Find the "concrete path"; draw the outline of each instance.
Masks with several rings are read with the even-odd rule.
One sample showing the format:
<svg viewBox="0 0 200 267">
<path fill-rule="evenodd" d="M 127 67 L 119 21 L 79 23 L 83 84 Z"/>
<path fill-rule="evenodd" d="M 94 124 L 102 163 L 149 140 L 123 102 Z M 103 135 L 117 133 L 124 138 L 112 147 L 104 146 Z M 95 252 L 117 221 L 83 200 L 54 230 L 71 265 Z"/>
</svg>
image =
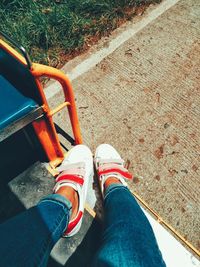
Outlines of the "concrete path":
<svg viewBox="0 0 200 267">
<path fill-rule="evenodd" d="M 169 224 L 184 237 L 198 250 L 200 246 L 199 184 L 198 180 L 200 172 L 200 137 L 199 133 L 200 109 L 200 5 L 199 0 L 166 0 L 156 7 L 150 7 L 146 15 L 141 18 L 137 18 L 118 29 L 108 38 L 101 41 L 87 53 L 78 57 L 67 64 L 64 69 L 69 75 L 73 83 L 84 142 L 91 147 L 94 152 L 97 145 L 101 143 L 110 143 L 115 146 L 130 166 L 130 170 L 134 173 L 134 179 L 130 186 L 131 190 L 136 193 Z M 41 197 L 52 192 L 54 179 L 47 171 L 44 165 L 36 162 L 38 154 L 30 153 L 30 142 L 23 143 L 23 150 L 20 143 L 24 141 L 24 132 L 18 132 L 12 140 L 6 140 L 5 148 L 10 143 L 12 153 L 4 153 L 1 173 L 0 196 L 1 205 L 0 210 L 0 223 L 20 212 L 36 204 Z M 87 266 L 95 252 L 99 243 L 101 225 L 86 211 L 83 226 L 79 234 L 71 239 L 61 239 L 53 249 L 48 266 L 53 267 L 70 266 Z M 169 233 L 147 214 L 154 230 L 168 267 L 199 267 L 200 263 L 175 240 Z M 57 105 L 62 98 L 62 94 L 55 83 L 45 90 L 52 106 Z M 91 181 L 88 203 L 99 213 L 103 211 L 94 195 L 98 196 L 97 190 L 93 191 Z M 54 121 L 70 135 L 69 124 L 66 124 L 66 112 L 59 112 Z M 60 135 L 60 140 L 67 147 L 71 147 L 64 137 Z M 19 151 L 24 157 L 19 157 Z M 12 169 L 17 168 L 17 172 Z"/>
<path fill-rule="evenodd" d="M 200 227 L 199 202 L 200 191 L 199 187 L 200 161 L 200 87 L 200 4 L 199 0 L 181 0 L 179 1 L 165 1 L 165 4 L 170 2 L 171 6 L 161 15 L 149 20 L 144 26 L 133 32 L 110 53 L 101 56 L 92 68 L 88 67 L 87 57 L 90 53 L 81 57 L 87 61 L 87 72 L 81 71 L 82 75 L 73 74 L 73 64 L 70 65 L 73 81 L 84 142 L 94 150 L 99 143 L 109 143 L 115 146 L 125 159 L 129 161 L 131 170 L 136 175 L 130 188 L 136 192 L 166 221 L 198 249 L 200 249 L 199 232 Z M 51 85 L 47 92 L 52 103 L 59 100 L 62 95 L 56 88 L 54 92 Z M 64 114 L 58 114 L 55 120 L 62 128 L 65 120 Z M 127 30 L 131 31 L 136 25 L 129 23 Z M 108 40 L 102 49 L 102 54 L 109 45 Z M 79 59 L 75 59 L 76 65 Z"/>
</svg>

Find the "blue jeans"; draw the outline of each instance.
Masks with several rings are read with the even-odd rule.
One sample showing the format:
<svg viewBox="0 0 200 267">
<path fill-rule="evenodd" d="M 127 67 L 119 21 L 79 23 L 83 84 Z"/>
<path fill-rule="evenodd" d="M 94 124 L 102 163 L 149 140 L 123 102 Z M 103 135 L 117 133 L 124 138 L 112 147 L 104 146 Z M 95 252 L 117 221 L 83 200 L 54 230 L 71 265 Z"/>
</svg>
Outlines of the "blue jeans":
<svg viewBox="0 0 200 267">
<path fill-rule="evenodd" d="M 99 267 L 164 267 L 166 266 L 162 258 L 162 256 L 157 244 L 151 225 L 130 191 L 122 185 L 117 184 L 109 186 L 106 191 L 104 203 L 105 217 L 104 227 L 101 246 L 97 254 L 94 259 L 92 266 Z"/>
<path fill-rule="evenodd" d="M 0 267 L 42 267 L 47 265 L 48 259 L 51 251 L 56 242 L 61 238 L 63 232 L 66 228 L 68 224 L 72 206 L 70 202 L 60 195 L 52 194 L 41 200 L 38 205 L 20 214 L 0 225 Z"/>
<path fill-rule="evenodd" d="M 161 267 L 165 266 L 150 225 L 144 214 L 128 189 L 121 185 L 112 185 L 106 190 L 105 205 L 105 227 L 103 233 L 102 244 L 93 261 L 92 266 L 118 266 L 122 267 L 126 266 L 131 267 Z M 40 201 L 38 205 L 24 212 L 0 225 L 0 266 L 7 267 L 14 267 L 31 266 L 43 267 L 47 265 L 48 259 L 52 248 L 61 237 L 67 226 L 71 212 L 71 203 L 61 196 L 56 194 L 48 196 Z"/>
</svg>

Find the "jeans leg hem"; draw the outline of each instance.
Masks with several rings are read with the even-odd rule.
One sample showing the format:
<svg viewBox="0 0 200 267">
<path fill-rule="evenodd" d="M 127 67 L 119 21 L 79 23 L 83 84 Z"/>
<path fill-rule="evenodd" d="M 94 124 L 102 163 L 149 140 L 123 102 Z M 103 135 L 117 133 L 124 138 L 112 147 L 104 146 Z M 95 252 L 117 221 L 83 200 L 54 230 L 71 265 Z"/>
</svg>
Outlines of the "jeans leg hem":
<svg viewBox="0 0 200 267">
<path fill-rule="evenodd" d="M 64 206 L 62 207 L 69 209 L 67 210 L 71 210 L 72 208 L 72 203 L 67 199 L 63 196 L 58 194 L 51 194 L 41 199 L 38 204 L 39 204 L 44 201 L 52 201 L 56 203 L 60 203 Z"/>
<path fill-rule="evenodd" d="M 112 184 L 106 188 L 105 193 L 104 201 L 105 200 L 106 200 L 109 195 L 114 191 L 119 189 L 119 190 L 123 189 L 121 190 L 125 190 L 129 191 L 129 189 L 125 186 L 121 184 L 115 183 L 117 184 Z"/>
</svg>

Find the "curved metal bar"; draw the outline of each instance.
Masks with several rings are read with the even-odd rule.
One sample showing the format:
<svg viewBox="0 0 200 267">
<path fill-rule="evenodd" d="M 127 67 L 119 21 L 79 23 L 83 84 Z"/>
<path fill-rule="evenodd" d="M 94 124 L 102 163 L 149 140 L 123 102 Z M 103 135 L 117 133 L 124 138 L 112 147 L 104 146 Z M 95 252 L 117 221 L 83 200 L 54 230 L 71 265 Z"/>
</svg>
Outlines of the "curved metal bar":
<svg viewBox="0 0 200 267">
<path fill-rule="evenodd" d="M 34 63 L 31 71 L 33 75 L 36 79 L 36 82 L 40 91 L 41 96 L 45 105 L 46 113 L 47 111 L 47 116 L 50 118 L 57 110 L 58 109 L 59 110 L 65 106 L 69 107 L 68 108 L 69 115 L 76 144 L 82 144 L 82 138 L 79 123 L 78 116 L 76 108 L 75 100 L 72 86 L 67 76 L 61 71 L 57 69 L 43 65 L 38 64 Z M 47 101 L 42 88 L 40 84 L 39 79 L 42 75 L 43 76 L 51 78 L 56 80 L 61 84 L 64 94 L 65 98 L 65 102 L 60 106 L 56 109 L 52 111 L 49 109 Z"/>
</svg>

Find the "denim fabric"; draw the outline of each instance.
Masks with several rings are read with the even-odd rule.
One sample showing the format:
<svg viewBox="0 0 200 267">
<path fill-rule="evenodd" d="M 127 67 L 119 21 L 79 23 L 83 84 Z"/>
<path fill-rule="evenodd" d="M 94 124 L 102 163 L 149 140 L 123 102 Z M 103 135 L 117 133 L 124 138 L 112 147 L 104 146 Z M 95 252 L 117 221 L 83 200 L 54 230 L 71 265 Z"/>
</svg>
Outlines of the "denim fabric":
<svg viewBox="0 0 200 267">
<path fill-rule="evenodd" d="M 52 194 L 41 200 L 36 207 L 31 208 L 15 217 L 0 225 L 0 267 L 30 267 L 34 266 L 41 267 L 46 266 L 51 250 L 56 242 L 59 240 L 68 224 L 72 206 L 70 202 L 60 195 Z"/>
<path fill-rule="evenodd" d="M 146 217 L 128 189 L 120 184 L 116 184 L 107 188 L 105 196 L 105 227 L 103 233 L 101 248 L 95 257 L 93 262 L 92 267 L 100 266 L 107 267 L 163 267 L 165 266 L 151 227 Z M 34 266 L 38 267 L 42 267 L 46 266 L 51 249 L 60 238 L 67 227 L 71 213 L 72 204 L 63 197 L 59 195 L 54 194 L 46 197 L 41 200 L 38 205 L 24 212 L 0 225 L 0 267 L 30 267 Z"/>
<path fill-rule="evenodd" d="M 105 267 L 162 267 L 166 266 L 163 260 L 160 252 L 152 229 L 145 215 L 128 189 L 120 184 L 113 184 L 106 189 L 104 205 L 105 211 L 105 225 L 104 227 L 101 246 L 93 262 L 92 267 L 102 266 Z"/>
</svg>

